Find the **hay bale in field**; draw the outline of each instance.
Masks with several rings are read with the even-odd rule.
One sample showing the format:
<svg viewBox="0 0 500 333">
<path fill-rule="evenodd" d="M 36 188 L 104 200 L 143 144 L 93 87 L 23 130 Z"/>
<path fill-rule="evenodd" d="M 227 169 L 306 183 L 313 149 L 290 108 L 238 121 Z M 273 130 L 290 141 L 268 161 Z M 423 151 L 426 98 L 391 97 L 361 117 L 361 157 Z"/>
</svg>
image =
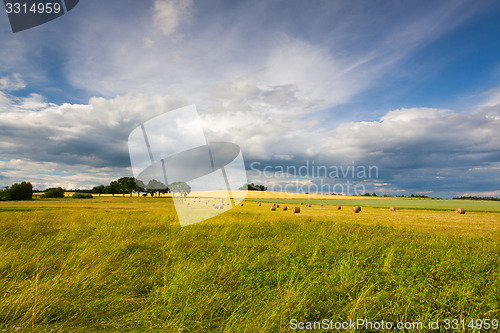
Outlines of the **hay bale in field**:
<svg viewBox="0 0 500 333">
<path fill-rule="evenodd" d="M 271 207 L 271 211 L 276 211 L 276 205 L 273 204 Z"/>
<path fill-rule="evenodd" d="M 300 207 L 293 207 L 293 210 L 292 210 L 294 214 L 296 213 L 300 213 Z"/>
<path fill-rule="evenodd" d="M 242 204 L 241 202 L 240 206 L 244 206 L 243 202 Z"/>
<path fill-rule="evenodd" d="M 321 204 L 320 203 L 320 207 L 323 207 L 325 205 Z"/>
<path fill-rule="evenodd" d="M 341 206 L 339 205 L 336 206 L 337 210 L 341 210 Z"/>
<path fill-rule="evenodd" d="M 357 206 L 356 206 L 352 208 L 353 213 L 359 213 L 361 211 L 361 207 Z"/>
<path fill-rule="evenodd" d="M 390 209 L 390 211 L 396 211 L 396 210 L 395 206 L 391 206 Z"/>
<path fill-rule="evenodd" d="M 303 205 L 302 201 L 300 204 L 301 205 Z"/>
<path fill-rule="evenodd" d="M 260 202 L 259 204 L 258 202 L 258 206 L 261 206 Z"/>
<path fill-rule="evenodd" d="M 282 208 L 283 211 L 287 211 L 287 207 L 285 204 Z"/>
<path fill-rule="evenodd" d="M 466 212 L 464 208 L 457 208 L 456 211 L 457 214 L 465 214 L 465 212 Z"/>
<path fill-rule="evenodd" d="M 280 207 L 278 203 L 276 206 L 278 209 Z"/>
</svg>

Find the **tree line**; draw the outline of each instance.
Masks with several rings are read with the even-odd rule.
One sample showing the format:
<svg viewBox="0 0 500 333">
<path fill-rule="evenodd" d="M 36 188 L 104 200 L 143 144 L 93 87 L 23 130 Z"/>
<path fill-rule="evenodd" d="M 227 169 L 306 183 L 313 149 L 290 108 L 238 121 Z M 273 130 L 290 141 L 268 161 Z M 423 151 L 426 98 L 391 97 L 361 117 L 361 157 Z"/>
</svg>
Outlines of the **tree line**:
<svg viewBox="0 0 500 333">
<path fill-rule="evenodd" d="M 487 197 L 469 196 L 462 196 L 460 197 L 455 197 L 452 199 L 458 200 L 456 199 L 469 200 L 477 200 L 494 201 L 500 201 L 500 198 L 494 197 Z"/>
<path fill-rule="evenodd" d="M 167 185 L 155 179 L 149 180 L 148 184 L 144 184 L 144 182 L 133 177 L 122 177 L 116 180 L 111 181 L 109 185 L 99 185 L 92 188 L 92 193 L 95 193 L 99 195 L 104 194 L 110 194 L 113 196 L 117 194 L 122 194 L 123 197 L 127 194 L 131 196 L 135 192 L 138 196 L 142 193 L 151 195 L 160 194 L 171 193 L 174 195 L 177 193 L 182 196 L 186 196 L 191 192 L 191 188 L 186 182 L 175 182 Z"/>
<path fill-rule="evenodd" d="M 138 196 L 148 194 L 152 196 L 159 194 L 171 193 L 174 195 L 186 196 L 191 193 L 191 187 L 185 182 L 174 182 L 167 185 L 155 179 L 150 180 L 147 184 L 133 177 L 123 177 L 112 181 L 107 185 L 99 185 L 94 187 L 90 190 L 80 190 L 77 192 L 91 192 L 100 196 L 103 194 L 110 194 L 114 196 L 118 194 L 133 196 L 131 195 L 136 192 Z M 6 187 L 0 190 L 0 201 L 11 200 L 32 200 L 34 191 L 31 182 L 24 181 Z M 60 187 L 55 188 L 48 188 L 43 191 L 42 198 L 64 198 L 64 193 L 68 191 Z M 266 191 L 268 187 L 252 183 L 243 185 L 240 189 L 258 191 Z M 89 198 L 89 196 L 82 196 L 81 193 L 76 193 L 73 197 L 78 198 L 82 197 Z"/>
</svg>

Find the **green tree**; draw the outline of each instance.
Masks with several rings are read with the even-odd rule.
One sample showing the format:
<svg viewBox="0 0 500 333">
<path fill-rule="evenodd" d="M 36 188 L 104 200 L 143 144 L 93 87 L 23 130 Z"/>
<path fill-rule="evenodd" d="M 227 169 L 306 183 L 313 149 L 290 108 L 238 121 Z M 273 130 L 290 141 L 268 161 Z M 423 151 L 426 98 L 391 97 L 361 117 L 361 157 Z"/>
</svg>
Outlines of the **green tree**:
<svg viewBox="0 0 500 333">
<path fill-rule="evenodd" d="M 123 195 L 124 197 L 125 193 L 131 194 L 129 195 L 132 196 L 132 192 L 137 188 L 137 185 L 134 177 L 122 177 L 117 180 L 117 181 L 120 191 Z"/>
<path fill-rule="evenodd" d="M 23 182 L 14 184 L 9 188 L 8 186 L 3 192 L 4 201 L 5 200 L 31 200 L 32 198 L 33 192 L 33 188 L 31 183 L 23 181 Z"/>
<path fill-rule="evenodd" d="M 137 194 L 139 197 L 140 193 L 146 191 L 146 186 L 141 180 L 137 179 L 135 179 L 135 185 L 136 183 L 135 191 L 137 191 Z"/>
<path fill-rule="evenodd" d="M 92 188 L 92 190 L 93 193 L 99 194 L 100 197 L 102 193 L 105 193 L 105 186 L 103 185 L 99 185 Z"/>
<path fill-rule="evenodd" d="M 174 182 L 169 185 L 169 187 L 173 195 L 176 193 L 178 193 L 181 195 L 186 196 L 191 192 L 191 188 L 187 183 L 183 182 Z"/>
<path fill-rule="evenodd" d="M 146 188 L 147 192 L 151 194 L 152 196 L 157 192 L 162 192 L 164 193 L 169 191 L 167 190 L 169 190 L 165 184 L 161 182 L 154 179 L 151 179 L 146 186 Z"/>
<path fill-rule="evenodd" d="M 113 198 L 115 196 L 113 195 L 120 193 L 120 189 L 119 185 L 117 181 L 112 181 L 110 184 L 105 187 L 105 193 L 108 194 L 112 194 Z"/>
</svg>

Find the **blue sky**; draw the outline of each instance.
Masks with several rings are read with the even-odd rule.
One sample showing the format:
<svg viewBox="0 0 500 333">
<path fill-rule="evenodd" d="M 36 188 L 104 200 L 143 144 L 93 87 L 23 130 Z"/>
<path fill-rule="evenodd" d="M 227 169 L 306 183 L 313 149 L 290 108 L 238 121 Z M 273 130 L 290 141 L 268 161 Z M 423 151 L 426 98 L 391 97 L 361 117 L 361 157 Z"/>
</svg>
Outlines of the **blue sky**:
<svg viewBox="0 0 500 333">
<path fill-rule="evenodd" d="M 118 1 L 81 0 L 77 7 L 62 17 L 32 29 L 12 34 L 6 13 L 0 15 L 0 185 L 5 186 L 17 181 L 29 180 L 39 188 L 54 186 L 86 188 L 131 174 L 127 145 L 128 134 L 142 122 L 169 110 L 196 103 L 208 139 L 235 142 L 242 147 L 251 180 L 279 189 L 288 184 L 304 186 L 323 184 L 326 192 L 336 184 L 344 184 L 348 179 L 320 179 L 316 177 L 265 176 L 249 167 L 252 162 L 258 162 L 261 168 L 298 167 L 311 162 L 328 167 L 375 166 L 380 170 L 377 178 L 351 179 L 370 192 L 393 194 L 423 193 L 433 196 L 482 195 L 500 196 L 500 78 L 500 3 L 493 1 L 184 1 L 177 0 Z"/>
</svg>

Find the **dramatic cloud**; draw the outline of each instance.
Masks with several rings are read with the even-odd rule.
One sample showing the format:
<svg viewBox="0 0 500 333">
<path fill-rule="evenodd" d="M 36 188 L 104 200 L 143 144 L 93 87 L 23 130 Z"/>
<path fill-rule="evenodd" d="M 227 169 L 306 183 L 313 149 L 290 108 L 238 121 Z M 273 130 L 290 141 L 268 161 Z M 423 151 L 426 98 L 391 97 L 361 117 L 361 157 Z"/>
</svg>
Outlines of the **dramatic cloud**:
<svg viewBox="0 0 500 333">
<path fill-rule="evenodd" d="M 240 112 L 229 111 L 219 108 L 204 110 L 200 117 L 209 141 L 228 141 L 238 143 L 242 148 L 249 170 L 251 162 L 258 161 L 257 170 L 290 166 L 299 167 L 308 163 L 329 167 L 375 166 L 378 173 L 360 180 L 366 189 L 395 193 L 401 188 L 417 191 L 427 191 L 431 185 L 441 187 L 444 192 L 466 192 L 473 188 L 461 189 L 459 180 L 469 177 L 476 188 L 493 191 L 491 179 L 497 179 L 500 165 L 500 105 L 479 108 L 471 113 L 459 113 L 448 110 L 424 108 L 401 109 L 387 112 L 379 121 L 342 123 L 334 129 L 329 129 L 316 122 L 303 120 L 305 103 L 293 95 L 286 86 L 273 91 L 263 91 L 242 80 L 234 89 L 242 89 L 253 97 L 248 106 Z M 87 105 L 47 104 L 41 110 L 39 105 L 33 102 L 34 109 L 22 109 L 0 113 L 0 147 L 6 160 L 3 165 L 4 183 L 36 171 L 41 186 L 51 180 L 79 187 L 90 186 L 105 176 L 90 177 L 86 169 L 95 171 L 102 168 L 104 174 L 111 175 L 109 169 L 121 175 L 131 173 L 127 145 L 128 134 L 139 124 L 155 116 L 188 104 L 185 100 L 164 96 L 139 95 L 122 96 L 111 99 L 92 98 Z M 318 184 L 322 181 L 308 171 L 305 175 L 279 175 L 254 178 L 269 184 L 296 185 Z M 339 179 L 324 179 L 322 184 L 337 184 Z M 4 94 L 9 100 L 9 105 L 17 105 L 14 97 Z M 478 182 L 478 175 L 489 176 L 488 180 Z M 282 120 L 287 107 L 291 112 Z M 42 174 L 49 176 L 42 182 Z M 16 169 L 17 164 L 25 167 Z M 257 176 L 250 171 L 250 177 Z M 19 170 L 16 178 L 14 170 Z"/>
</svg>

